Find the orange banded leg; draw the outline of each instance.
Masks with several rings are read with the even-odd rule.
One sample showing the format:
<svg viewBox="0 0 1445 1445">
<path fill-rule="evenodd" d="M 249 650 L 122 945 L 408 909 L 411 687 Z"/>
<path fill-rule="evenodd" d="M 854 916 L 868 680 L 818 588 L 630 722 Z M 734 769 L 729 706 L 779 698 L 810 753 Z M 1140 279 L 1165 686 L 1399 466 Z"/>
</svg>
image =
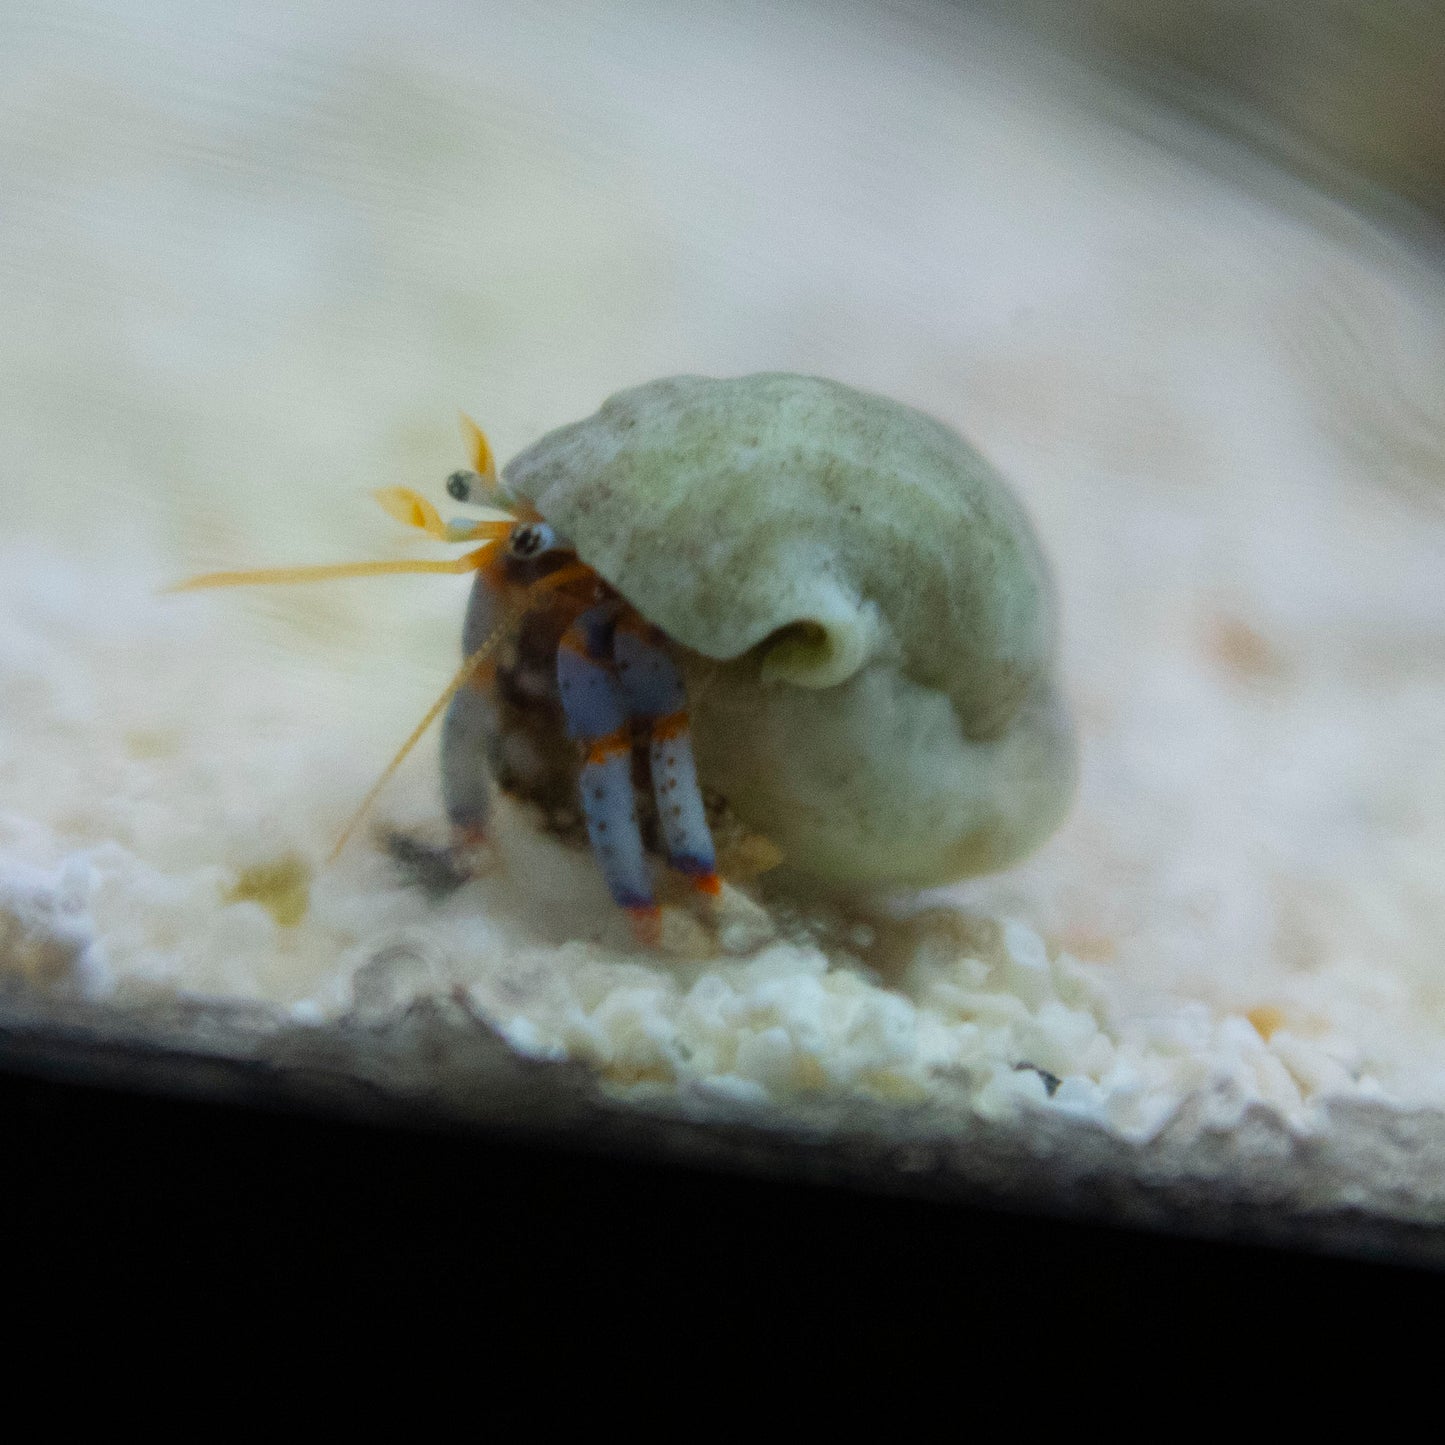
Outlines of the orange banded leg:
<svg viewBox="0 0 1445 1445">
<path fill-rule="evenodd" d="M 639 940 L 655 946 L 660 936 L 660 912 L 656 904 L 637 817 L 631 765 L 631 735 L 627 699 L 609 656 L 614 609 L 605 605 L 585 611 L 560 639 L 557 661 L 558 688 L 569 733 L 583 745 L 584 755 L 579 781 L 579 796 L 593 851 L 614 901 L 628 912 Z"/>
<path fill-rule="evenodd" d="M 684 685 L 660 631 L 633 615 L 617 623 L 612 650 L 632 716 L 647 723 L 650 735 L 650 772 L 668 864 L 689 878 L 696 892 L 714 899 L 722 888 L 716 872 L 715 850 L 698 781 L 690 736 Z"/>
</svg>

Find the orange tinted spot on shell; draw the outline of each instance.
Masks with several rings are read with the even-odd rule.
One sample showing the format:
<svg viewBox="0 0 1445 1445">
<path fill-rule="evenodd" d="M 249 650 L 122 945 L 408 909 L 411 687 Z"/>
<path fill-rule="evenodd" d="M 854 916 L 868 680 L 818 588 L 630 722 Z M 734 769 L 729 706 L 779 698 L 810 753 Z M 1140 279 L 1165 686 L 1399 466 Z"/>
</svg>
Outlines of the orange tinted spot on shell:
<svg viewBox="0 0 1445 1445">
<path fill-rule="evenodd" d="M 722 885 L 719 876 L 714 872 L 694 878 L 694 887 L 697 892 L 714 898 L 720 894 Z"/>
</svg>

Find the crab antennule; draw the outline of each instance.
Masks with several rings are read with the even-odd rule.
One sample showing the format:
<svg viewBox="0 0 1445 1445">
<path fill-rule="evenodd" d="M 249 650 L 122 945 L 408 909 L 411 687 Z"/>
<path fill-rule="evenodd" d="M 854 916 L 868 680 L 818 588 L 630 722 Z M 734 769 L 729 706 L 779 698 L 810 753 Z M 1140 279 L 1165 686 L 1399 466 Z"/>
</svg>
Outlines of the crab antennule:
<svg viewBox="0 0 1445 1445">
<path fill-rule="evenodd" d="M 373 494 L 374 498 L 390 516 L 406 525 L 419 529 L 438 540 L 446 540 L 446 526 L 434 506 L 424 497 L 412 489 L 398 486 L 376 490 Z"/>
<path fill-rule="evenodd" d="M 410 488 L 395 487 L 378 490 L 373 495 L 386 512 L 396 520 L 425 532 L 436 540 L 451 542 L 475 540 L 504 540 L 516 521 L 510 517 L 497 520 L 456 519 L 451 522 L 444 522 L 435 508 L 428 500 Z"/>
<path fill-rule="evenodd" d="M 456 694 L 480 675 L 505 632 L 515 619 L 509 615 L 501 619 L 483 643 L 467 657 L 460 669 L 398 750 L 345 826 L 327 859 L 329 864 L 338 857 L 386 784 Z"/>
<path fill-rule="evenodd" d="M 495 494 L 498 489 L 499 477 L 494 454 L 489 441 L 482 429 L 465 413 L 459 413 L 459 420 L 463 436 L 475 471 L 487 485 L 488 491 Z"/>
</svg>

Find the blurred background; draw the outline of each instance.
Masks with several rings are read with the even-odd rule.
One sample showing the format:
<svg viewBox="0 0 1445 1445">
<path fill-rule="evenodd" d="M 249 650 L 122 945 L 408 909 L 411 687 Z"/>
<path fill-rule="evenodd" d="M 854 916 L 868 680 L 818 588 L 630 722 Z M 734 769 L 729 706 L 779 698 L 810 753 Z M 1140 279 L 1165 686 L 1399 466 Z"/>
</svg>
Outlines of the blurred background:
<svg viewBox="0 0 1445 1445">
<path fill-rule="evenodd" d="M 264 475 L 301 511 L 342 523 L 356 489 L 385 476 L 425 477 L 455 459 L 449 415 L 461 403 L 482 412 L 504 455 L 622 386 L 674 370 L 820 369 L 968 414 L 961 393 L 997 339 L 1126 326 L 1109 291 L 1132 266 L 1139 287 L 1178 291 L 1232 238 L 1203 215 L 1227 173 L 1236 222 L 1249 218 L 1241 193 L 1298 214 L 1307 196 L 1179 117 L 1199 115 L 1401 220 L 1404 200 L 1437 217 L 1445 205 L 1445 7 L 1431 4 L 1025 4 L 663 4 L 642 0 L 566 0 L 561 4 L 322 4 L 46 3 L 5 11 L 3 77 L 4 455 L 22 499 L 11 526 L 39 520 L 57 494 L 39 475 L 85 477 L 85 512 L 117 521 L 142 474 L 195 544 L 221 549 L 225 514 Z M 990 427 L 989 398 L 973 404 L 970 431 Z M 1166 230 L 1179 254 L 1161 274 Z"/>
<path fill-rule="evenodd" d="M 18 857 L 57 857 L 58 839 L 118 837 L 162 874 L 213 845 L 210 821 L 173 827 L 186 799 L 210 788 L 254 810 L 223 850 L 302 826 L 327 839 L 454 666 L 462 582 L 374 584 L 189 602 L 190 634 L 149 600 L 160 583 L 203 568 L 388 555 L 412 546 L 366 500 L 369 488 L 402 482 L 432 494 L 461 458 L 455 411 L 475 414 L 504 458 L 622 387 L 673 372 L 811 371 L 888 393 L 957 425 L 1016 481 L 1057 564 L 1086 768 L 1075 818 L 1028 867 L 967 891 L 971 906 L 1021 915 L 1080 956 L 1226 1006 L 1290 1009 L 1318 1032 L 1370 1030 L 1401 1080 L 1400 1038 L 1412 1037 L 1418 1087 L 1445 1092 L 1445 1000 L 1437 965 L 1445 908 L 1445 787 L 1437 731 L 1444 698 L 1445 294 L 1436 226 L 1445 210 L 1441 5 L 788 3 L 555 0 L 551 3 L 43 0 L 0 12 L 0 427 L 9 807 L 53 831 L 8 834 Z M 103 813 L 95 768 L 122 731 L 153 812 Z M 302 998 L 332 962 L 320 942 L 306 970 L 249 976 L 243 990 Z M 417 760 L 413 811 L 435 810 L 433 774 Z M 163 762 L 182 711 L 192 744 L 184 767 Z"/>
<path fill-rule="evenodd" d="M 1445 109 L 1439 101 L 1439 78 L 1445 68 L 1445 8 L 1431 0 L 1325 0 L 1301 6 L 1278 0 L 1207 0 L 1199 5 L 1176 0 L 1089 0 L 1074 6 L 1046 0 L 994 8 L 1024 21 L 1065 48 L 1079 51 L 1120 79 L 1283 157 L 1297 170 L 1396 212 L 1392 198 L 1405 200 L 1440 220 L 1445 202 Z"/>
</svg>

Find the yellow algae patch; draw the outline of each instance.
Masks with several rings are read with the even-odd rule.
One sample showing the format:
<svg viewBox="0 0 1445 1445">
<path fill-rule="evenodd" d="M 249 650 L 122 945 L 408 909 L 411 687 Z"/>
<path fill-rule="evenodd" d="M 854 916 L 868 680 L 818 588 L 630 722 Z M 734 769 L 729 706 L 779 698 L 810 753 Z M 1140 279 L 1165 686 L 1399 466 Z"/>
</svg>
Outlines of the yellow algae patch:
<svg viewBox="0 0 1445 1445">
<path fill-rule="evenodd" d="M 278 860 L 254 865 L 242 870 L 235 884 L 224 896 L 226 903 L 255 902 L 266 908 L 278 924 L 284 927 L 294 926 L 302 920 L 309 906 L 310 867 L 296 855 L 288 855 Z"/>
<path fill-rule="evenodd" d="M 642 1063 L 620 1061 L 600 1067 L 599 1071 L 604 1079 L 613 1084 L 628 1087 L 644 1084 L 655 1084 L 670 1085 L 676 1082 L 675 1072 L 663 1063 Z"/>
<path fill-rule="evenodd" d="M 1266 1042 L 1285 1024 L 1285 1015 L 1281 1009 L 1274 1005 L 1260 1005 L 1248 1011 L 1245 1016 Z"/>
<path fill-rule="evenodd" d="M 819 1092 L 827 1089 L 830 1081 L 828 1075 L 821 1062 L 812 1054 L 801 1054 L 796 1060 L 793 1070 L 792 1085 L 800 1092 Z"/>
<path fill-rule="evenodd" d="M 859 1083 L 883 1099 L 898 1103 L 920 1103 L 928 1097 L 928 1090 L 917 1081 L 890 1070 L 875 1069 L 860 1075 Z"/>
</svg>

